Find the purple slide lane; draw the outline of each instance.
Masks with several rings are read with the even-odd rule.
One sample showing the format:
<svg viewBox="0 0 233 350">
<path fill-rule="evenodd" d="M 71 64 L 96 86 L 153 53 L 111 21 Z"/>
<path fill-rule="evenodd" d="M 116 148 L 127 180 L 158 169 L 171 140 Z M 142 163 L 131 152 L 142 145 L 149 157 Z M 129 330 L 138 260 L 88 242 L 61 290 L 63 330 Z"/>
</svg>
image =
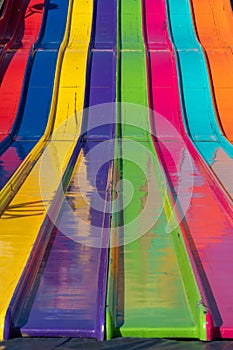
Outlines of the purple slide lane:
<svg viewBox="0 0 233 350">
<path fill-rule="evenodd" d="M 113 110 L 106 125 L 92 128 L 97 121 L 91 119 L 98 116 L 91 112 L 85 113 L 83 118 L 87 120 L 85 127 L 89 130 L 82 139 L 82 145 L 78 146 L 74 161 L 70 165 L 72 172 L 71 178 L 60 213 L 58 228 L 54 227 L 47 249 L 38 273 L 26 299 L 17 295 L 12 303 L 14 332 L 26 336 L 62 336 L 83 337 L 103 339 L 105 330 L 105 297 L 106 293 L 108 261 L 108 245 L 110 230 L 110 219 L 112 168 L 114 153 L 115 114 Z M 92 39 L 89 51 L 86 96 L 86 108 L 102 103 L 115 102 L 116 87 L 116 58 L 115 54 L 116 46 L 116 0 L 99 0 L 95 2 L 96 8 L 94 13 L 96 17 L 93 21 Z M 104 152 L 97 151 L 103 144 Z M 25 288 L 21 286 L 21 291 Z"/>
</svg>

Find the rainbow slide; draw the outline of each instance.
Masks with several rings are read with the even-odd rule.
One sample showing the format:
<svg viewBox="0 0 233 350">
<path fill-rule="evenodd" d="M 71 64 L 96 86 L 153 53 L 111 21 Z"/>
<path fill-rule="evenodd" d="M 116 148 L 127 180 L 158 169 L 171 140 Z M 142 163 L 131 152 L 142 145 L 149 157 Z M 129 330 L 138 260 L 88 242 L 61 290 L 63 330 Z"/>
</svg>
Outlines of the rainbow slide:
<svg viewBox="0 0 233 350">
<path fill-rule="evenodd" d="M 199 339 L 205 341 L 233 337 L 233 284 L 231 276 L 233 269 L 233 119 L 232 114 L 233 68 L 233 19 L 230 0 L 2 0 L 0 5 L 0 215 L 0 340 L 18 337 L 77 337 L 101 340 L 123 337 Z"/>
</svg>

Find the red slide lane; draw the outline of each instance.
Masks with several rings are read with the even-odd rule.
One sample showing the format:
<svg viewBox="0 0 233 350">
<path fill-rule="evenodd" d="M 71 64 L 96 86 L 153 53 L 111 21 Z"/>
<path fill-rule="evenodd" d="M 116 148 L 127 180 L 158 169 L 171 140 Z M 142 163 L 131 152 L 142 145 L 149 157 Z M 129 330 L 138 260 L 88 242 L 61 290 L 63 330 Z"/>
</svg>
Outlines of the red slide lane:
<svg viewBox="0 0 233 350">
<path fill-rule="evenodd" d="M 150 106 L 165 117 L 175 128 L 165 128 L 159 117 L 155 116 L 155 124 L 156 134 L 159 140 L 155 145 L 171 184 L 175 189 L 186 217 L 182 222 L 182 230 L 189 247 L 189 252 L 195 264 L 194 268 L 198 281 L 206 296 L 206 301 L 213 317 L 214 327 L 214 334 L 208 334 L 207 338 L 216 337 L 233 337 L 233 319 L 232 315 L 233 303 L 233 281 L 231 277 L 233 269 L 233 247 L 232 234 L 233 230 L 232 219 L 232 209 L 227 199 L 221 191 L 214 177 L 187 136 L 183 125 L 175 57 L 167 26 L 166 7 L 165 0 L 144 0 L 144 9 L 147 47 L 149 52 L 148 61 L 148 75 L 151 86 Z M 207 324 L 207 332 L 211 327 Z M 177 138 L 177 131 L 181 136 Z"/>
<path fill-rule="evenodd" d="M 38 37 L 41 26 L 44 4 L 44 0 L 15 0 L 13 8 L 9 9 L 14 16 L 9 19 L 10 25 L 6 31 L 0 39 L 3 45 L 1 45 L 0 62 L 0 102 L 1 106 L 0 115 L 0 142 L 9 134 L 13 125 L 18 109 L 28 57 L 33 45 Z M 7 38 L 10 32 L 11 34 L 11 38 Z M 14 25 L 14 33 L 11 26 Z"/>
</svg>

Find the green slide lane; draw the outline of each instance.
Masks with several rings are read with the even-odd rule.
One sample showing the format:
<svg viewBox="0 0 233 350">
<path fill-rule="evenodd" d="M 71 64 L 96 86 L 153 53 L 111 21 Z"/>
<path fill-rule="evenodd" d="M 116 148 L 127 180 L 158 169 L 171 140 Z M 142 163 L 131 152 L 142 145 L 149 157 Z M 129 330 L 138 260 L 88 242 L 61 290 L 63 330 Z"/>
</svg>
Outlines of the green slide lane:
<svg viewBox="0 0 233 350">
<path fill-rule="evenodd" d="M 140 0 L 121 0 L 119 4 L 118 14 L 119 18 L 118 39 L 119 61 L 117 69 L 117 76 L 118 102 L 130 103 L 118 106 L 117 113 L 118 122 L 114 168 L 113 199 L 113 214 L 111 236 L 110 262 L 109 266 L 106 325 L 107 339 L 115 336 L 146 337 L 186 337 L 206 339 L 206 324 L 205 309 L 201 301 L 201 297 L 194 276 L 179 226 L 175 226 L 175 219 L 172 215 L 172 208 L 167 191 L 166 181 L 159 162 L 150 133 L 149 113 L 147 109 L 148 103 L 148 94 L 146 64 L 146 54 L 144 46 L 142 26 L 142 7 Z M 169 234 L 167 230 L 169 221 L 174 223 L 174 228 Z M 131 103 L 141 105 L 137 107 Z"/>
</svg>

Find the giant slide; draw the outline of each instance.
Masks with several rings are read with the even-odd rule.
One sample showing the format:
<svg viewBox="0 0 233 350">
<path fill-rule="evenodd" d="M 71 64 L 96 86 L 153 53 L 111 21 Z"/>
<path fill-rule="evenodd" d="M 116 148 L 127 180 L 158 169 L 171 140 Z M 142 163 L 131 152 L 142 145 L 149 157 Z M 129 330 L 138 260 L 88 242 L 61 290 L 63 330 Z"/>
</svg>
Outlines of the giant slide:
<svg viewBox="0 0 233 350">
<path fill-rule="evenodd" d="M 233 233 L 232 188 L 233 165 L 232 128 L 228 111 L 231 107 L 221 109 L 221 101 L 225 99 L 232 86 L 218 85 L 217 57 L 227 57 L 225 40 L 232 34 L 230 1 L 224 0 L 224 10 L 218 10 L 217 1 L 175 0 L 48 0 L 40 3 L 35 1 L 5 0 L 0 8 L 0 99 L 5 115 L 1 117 L 0 166 L 0 339 L 19 337 L 77 337 L 101 340 L 122 337 L 195 338 L 205 340 L 233 338 L 232 295 L 233 291 L 232 274 Z M 228 37 L 220 19 L 216 41 L 207 40 L 215 10 L 217 15 L 226 18 Z M 202 27 L 202 20 L 208 17 L 210 24 Z"/>
</svg>

